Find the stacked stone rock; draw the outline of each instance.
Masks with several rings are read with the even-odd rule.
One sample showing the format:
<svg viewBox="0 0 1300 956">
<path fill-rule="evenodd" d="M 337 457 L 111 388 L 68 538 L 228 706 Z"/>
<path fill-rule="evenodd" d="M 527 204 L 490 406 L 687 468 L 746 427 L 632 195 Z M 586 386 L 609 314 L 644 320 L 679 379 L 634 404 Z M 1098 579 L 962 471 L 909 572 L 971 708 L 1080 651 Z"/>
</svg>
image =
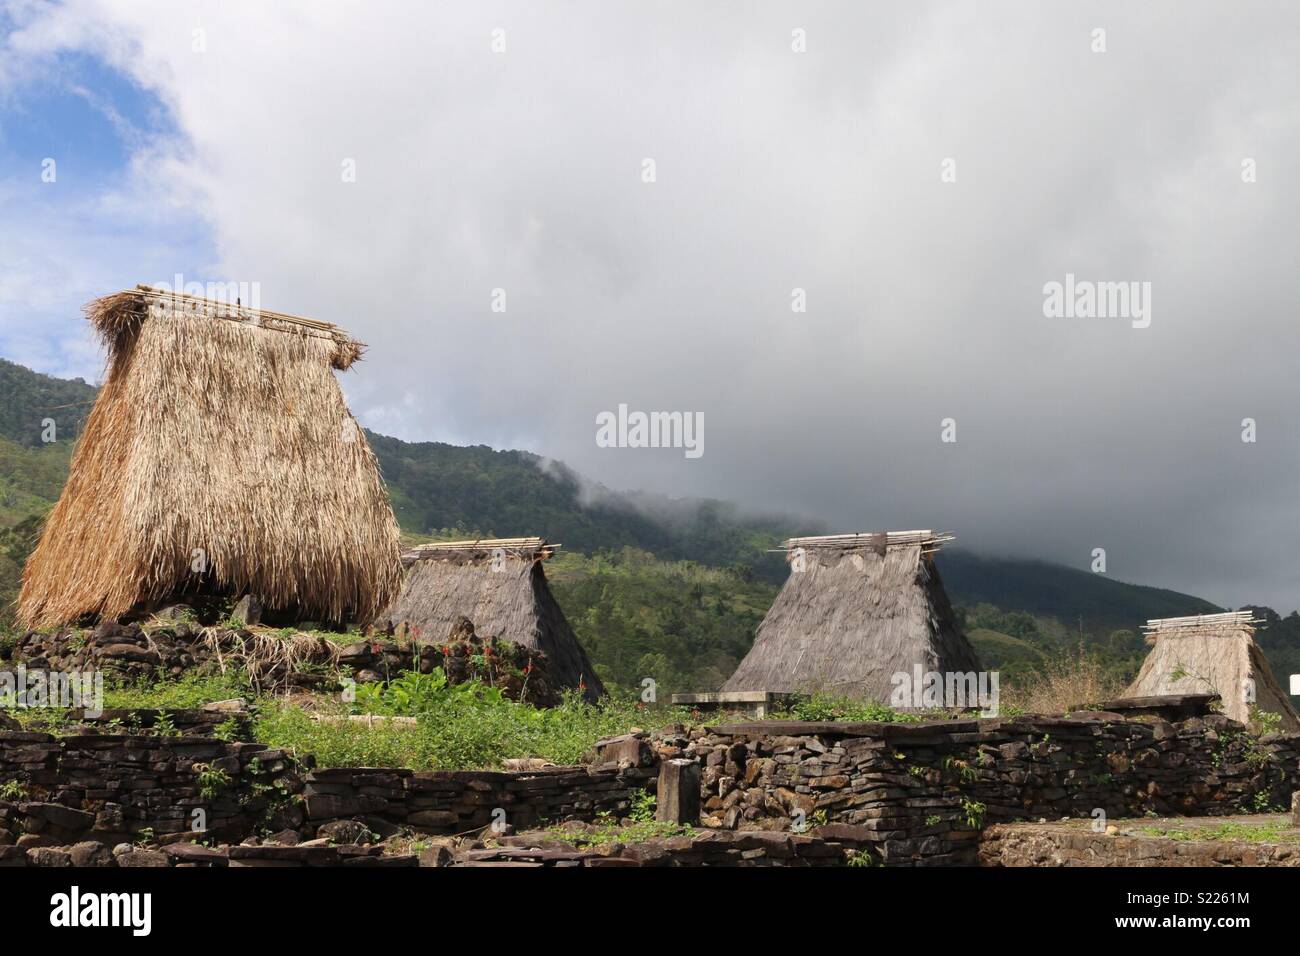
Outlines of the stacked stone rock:
<svg viewBox="0 0 1300 956">
<path fill-rule="evenodd" d="M 974 864 L 982 829 L 1001 822 L 1091 816 L 1099 808 L 1109 817 L 1220 815 L 1288 806 L 1299 781 L 1300 736 L 1253 737 L 1228 717 L 1126 720 L 1114 714 L 914 724 L 756 724 L 623 735 L 598 743 L 587 766 L 510 771 L 426 772 L 364 768 L 318 770 L 266 745 L 200 738 L 90 733 L 65 737 L 15 731 L 0 732 L 0 784 L 11 799 L 0 804 L 0 862 L 59 866 L 63 860 L 112 858 L 112 865 L 368 865 L 375 852 L 317 852 L 346 826 L 391 836 L 400 826 L 438 835 L 464 833 L 499 821 L 512 828 L 627 814 L 638 791 L 655 789 L 661 760 L 698 759 L 704 826 L 733 831 L 800 831 L 826 842 L 828 825 L 887 865 Z M 729 859 L 781 859 L 788 846 L 800 860 L 804 841 L 757 833 L 755 845 L 699 834 L 691 844 L 662 844 L 663 859 L 681 864 Z M 219 850 L 223 864 L 192 841 L 242 842 L 269 829 L 283 846 Z M 202 810 L 206 829 L 195 833 L 195 810 Z M 154 848 L 125 845 L 151 835 Z"/>
<path fill-rule="evenodd" d="M 1179 722 L 1122 720 L 1114 714 L 906 724 L 751 724 L 692 731 L 682 747 L 680 728 L 668 732 L 676 750 L 702 761 L 703 825 L 727 828 L 785 829 L 821 819 L 865 826 L 875 834 L 875 850 L 887 865 L 974 864 L 979 833 L 987 822 L 1091 816 L 1098 808 L 1111 818 L 1158 815 L 1216 815 L 1287 806 L 1300 774 L 1297 769 L 1300 737 L 1281 735 L 1252 738 L 1242 725 L 1218 714 Z"/>
<path fill-rule="evenodd" d="M 309 757 L 300 762 L 263 744 L 231 742 L 209 738 L 102 734 L 55 737 L 49 734 L 0 731 L 0 783 L 25 794 L 22 799 L 0 802 L 0 845 L 13 845 L 19 850 L 68 846 L 88 839 L 110 846 L 146 835 L 161 844 L 199 839 L 238 842 L 263 831 L 289 831 L 309 840 L 334 823 L 356 818 L 385 836 L 404 826 L 432 833 L 460 833 L 500 821 L 516 828 L 550 821 L 626 815 L 635 795 L 655 781 L 656 760 L 644 738 L 616 758 L 592 766 L 554 767 L 523 771 L 416 772 L 373 768 L 311 769 Z"/>
<path fill-rule="evenodd" d="M 208 738 L 97 734 L 57 737 L 41 733 L 0 732 L 0 782 L 12 784 L 29 798 L 17 804 L 21 835 L 9 834 L 19 846 L 61 845 L 87 838 L 110 844 L 133 841 L 144 831 L 160 841 L 194 838 L 196 825 L 204 827 L 201 836 L 239 841 L 263 826 L 280 829 L 302 825 L 302 809 L 292 798 L 302 787 L 296 763 L 280 751 L 261 744 L 232 742 Z"/>
<path fill-rule="evenodd" d="M 556 767 L 526 772 L 464 771 L 427 772 L 341 768 L 308 773 L 303 791 L 307 822 L 312 823 L 350 817 L 377 818 L 388 823 L 409 826 L 435 833 L 460 833 L 500 822 L 517 828 L 573 818 L 589 820 L 600 814 L 625 815 L 630 809 L 633 796 L 647 787 L 657 774 L 653 767 Z"/>
<path fill-rule="evenodd" d="M 506 697 L 544 707 L 560 703 L 562 693 L 550 676 L 550 663 L 543 652 L 508 642 L 483 642 L 468 621 L 439 644 L 426 644 L 383 637 L 339 645 L 319 636 L 313 646 L 299 647 L 298 667 L 291 671 L 278 661 L 260 667 L 257 680 L 264 689 L 299 688 L 326 691 L 339 689 L 339 676 L 350 677 L 360 683 L 388 681 L 412 670 L 427 674 L 441 667 L 452 685 L 476 678 L 500 688 Z M 22 664 L 29 670 L 57 670 L 67 672 L 98 670 L 129 682 L 179 676 L 187 672 L 215 673 L 222 669 L 222 655 L 226 664 L 237 662 L 241 643 L 253 635 L 245 629 L 206 629 L 183 620 L 145 628 L 139 623 L 104 622 L 87 631 L 68 629 L 53 633 L 29 632 L 18 641 L 11 655 L 13 664 Z M 329 673 L 337 661 L 338 675 Z"/>
</svg>

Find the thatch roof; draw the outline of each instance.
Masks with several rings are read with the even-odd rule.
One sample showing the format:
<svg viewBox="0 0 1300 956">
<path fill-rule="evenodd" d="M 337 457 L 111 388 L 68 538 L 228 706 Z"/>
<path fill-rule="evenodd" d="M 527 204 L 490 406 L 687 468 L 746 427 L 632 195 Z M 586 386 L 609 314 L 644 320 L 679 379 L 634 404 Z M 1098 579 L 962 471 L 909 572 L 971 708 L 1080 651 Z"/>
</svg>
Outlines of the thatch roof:
<svg viewBox="0 0 1300 956">
<path fill-rule="evenodd" d="M 332 325 L 193 297 L 165 295 L 143 287 L 101 298 L 87 305 L 87 316 L 108 346 L 108 374 L 73 456 L 68 481 L 24 572 L 18 614 L 31 627 L 55 626 L 91 613 L 113 618 L 132 609 L 200 589 L 253 594 L 268 608 L 296 611 L 302 618 L 368 620 L 393 599 L 402 581 L 397 527 L 374 457 L 363 432 L 349 413 L 332 369 L 346 369 L 360 356 L 362 346 Z"/>
<path fill-rule="evenodd" d="M 923 672 L 978 672 L 978 659 L 956 623 L 930 553 L 952 536 L 927 532 L 896 532 L 792 539 L 785 543 L 792 572 L 758 629 L 753 646 L 721 691 L 763 690 L 783 692 L 826 692 L 887 703 L 894 688 L 891 677 L 898 672 L 912 674 L 918 664 Z"/>
<path fill-rule="evenodd" d="M 1287 695 L 1278 684 L 1254 637 L 1255 625 L 1259 623 L 1249 610 L 1219 614 L 1149 621 L 1146 626 L 1147 639 L 1153 646 L 1134 681 L 1125 693 L 1125 697 L 1184 695 L 1210 692 L 1220 694 L 1224 713 L 1243 724 L 1250 721 L 1252 708 L 1281 715 L 1281 728 L 1300 731 L 1300 718 Z M 1248 689 L 1253 687 L 1254 702 L 1249 701 Z"/>
<path fill-rule="evenodd" d="M 506 640 L 541 651 L 549 658 L 551 676 L 559 685 L 576 688 L 582 685 L 589 700 L 604 695 L 604 689 L 585 652 L 550 590 L 541 564 L 556 548 L 537 537 L 453 542 L 422 546 L 403 553 L 403 562 L 408 565 L 407 579 L 399 597 L 381 616 L 395 624 L 407 623 L 420 640 L 433 643 L 446 640 L 456 618 L 463 615 L 474 624 L 478 635 Z"/>
</svg>

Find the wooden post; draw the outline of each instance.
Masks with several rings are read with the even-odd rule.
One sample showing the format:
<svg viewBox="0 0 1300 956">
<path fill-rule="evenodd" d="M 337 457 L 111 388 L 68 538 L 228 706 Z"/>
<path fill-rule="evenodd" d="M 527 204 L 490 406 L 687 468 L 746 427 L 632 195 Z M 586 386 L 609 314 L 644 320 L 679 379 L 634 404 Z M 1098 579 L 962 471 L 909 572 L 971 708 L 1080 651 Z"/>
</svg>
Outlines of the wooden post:
<svg viewBox="0 0 1300 956">
<path fill-rule="evenodd" d="M 1291 807 L 1292 813 L 1292 826 L 1300 829 L 1300 791 L 1295 791 L 1292 796 L 1292 803 Z"/>
<path fill-rule="evenodd" d="M 697 761 L 685 759 L 671 759 L 661 762 L 658 781 L 656 819 L 667 823 L 698 825 L 700 813 L 700 766 Z"/>
</svg>

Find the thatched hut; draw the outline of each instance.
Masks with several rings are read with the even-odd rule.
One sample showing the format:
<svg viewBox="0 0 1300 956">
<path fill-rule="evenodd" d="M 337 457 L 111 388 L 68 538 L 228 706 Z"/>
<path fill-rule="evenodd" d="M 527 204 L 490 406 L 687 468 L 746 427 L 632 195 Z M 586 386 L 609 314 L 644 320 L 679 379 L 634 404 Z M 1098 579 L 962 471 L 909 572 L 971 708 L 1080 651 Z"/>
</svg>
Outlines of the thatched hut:
<svg viewBox="0 0 1300 956">
<path fill-rule="evenodd" d="M 18 612 L 31 627 L 56 626 L 90 614 L 111 617 L 198 591 L 253 595 L 266 607 L 321 621 L 368 620 L 394 599 L 402 581 L 398 530 L 373 452 L 347 407 L 332 369 L 345 370 L 361 355 L 362 346 L 332 324 L 141 287 L 90 302 L 86 314 L 108 347 L 108 374 L 72 458 L 68 481 L 25 568 Z"/>
<path fill-rule="evenodd" d="M 896 674 L 932 673 L 947 674 L 979 672 L 977 656 L 959 628 L 931 557 L 950 535 L 916 531 L 854 534 L 790 539 L 784 545 L 792 572 L 757 631 L 753 646 L 721 691 L 824 692 L 866 700 L 890 703 Z"/>
<path fill-rule="evenodd" d="M 1137 676 L 1126 692 L 1127 697 L 1164 696 L 1215 693 L 1221 695 L 1223 713 L 1243 723 L 1250 722 L 1253 708 L 1279 715 L 1283 729 L 1300 731 L 1300 719 L 1288 696 L 1279 685 L 1254 637 L 1256 620 L 1250 610 L 1218 614 L 1150 620 L 1145 627 L 1148 643 L 1153 645 Z"/>
<path fill-rule="evenodd" d="M 506 640 L 541 651 L 548 657 L 551 677 L 560 687 L 583 688 L 585 697 L 594 700 L 605 692 L 584 650 L 547 585 L 542 563 L 554 553 L 554 547 L 538 537 L 505 539 L 484 539 L 424 545 L 404 552 L 402 558 L 409 571 L 399 597 L 381 616 L 394 625 L 406 624 L 422 641 L 435 642 L 446 640 L 454 622 L 461 615 L 473 623 L 479 636 Z"/>
</svg>

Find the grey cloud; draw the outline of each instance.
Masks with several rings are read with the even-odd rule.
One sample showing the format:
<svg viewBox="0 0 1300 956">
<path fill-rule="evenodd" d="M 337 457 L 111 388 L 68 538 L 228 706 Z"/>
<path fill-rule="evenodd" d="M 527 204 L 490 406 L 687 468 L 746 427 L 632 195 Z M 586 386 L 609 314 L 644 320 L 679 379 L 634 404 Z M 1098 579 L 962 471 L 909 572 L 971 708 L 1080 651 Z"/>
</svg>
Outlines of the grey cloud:
<svg viewBox="0 0 1300 956">
<path fill-rule="evenodd" d="M 225 274 L 262 282 L 262 303 L 343 323 L 372 346 L 347 389 L 363 421 L 400 437 L 524 447 L 565 462 L 603 485 L 712 496 L 816 516 L 835 528 L 948 527 L 971 549 L 1038 556 L 1086 567 L 1092 547 L 1106 547 L 1111 575 L 1193 592 L 1223 604 L 1262 600 L 1286 612 L 1300 603 L 1289 559 L 1298 547 L 1294 389 L 1298 112 L 1294 66 L 1300 59 L 1300 12 L 1279 4 L 816 4 L 587 4 L 379 4 L 349 14 L 315 6 L 205 7 L 208 54 L 188 51 L 189 14 L 162 3 L 86 7 L 103 32 L 43 27 L 44 43 L 94 44 L 161 94 L 183 136 L 150 167 L 211 223 Z M 622 402 L 639 409 L 704 412 L 708 452 L 695 462 L 674 451 L 596 448 L 594 416 Z M 1152 282 L 1152 327 L 1136 331 L 1124 320 L 1043 318 L 1042 286 L 1070 272 L 1088 280 Z M 1239 441 L 1241 418 L 1259 420 L 1258 444 Z M 957 444 L 939 442 L 940 419 L 957 419 Z M 1259 182 L 1240 181 L 1242 157 L 1258 160 Z M 340 183 L 340 161 L 356 158 L 358 183 Z M 808 313 L 789 311 L 793 287 L 807 289 Z M 507 53 L 490 53 L 490 30 L 506 29 Z M 1093 28 L 1107 30 L 1107 53 L 1089 52 Z M 808 53 L 790 51 L 793 28 L 807 29 Z M 640 182 L 644 157 L 656 159 L 658 182 Z M 957 182 L 939 181 L 943 158 L 956 159 Z M 508 312 L 489 311 L 496 287 L 507 289 Z"/>
</svg>

